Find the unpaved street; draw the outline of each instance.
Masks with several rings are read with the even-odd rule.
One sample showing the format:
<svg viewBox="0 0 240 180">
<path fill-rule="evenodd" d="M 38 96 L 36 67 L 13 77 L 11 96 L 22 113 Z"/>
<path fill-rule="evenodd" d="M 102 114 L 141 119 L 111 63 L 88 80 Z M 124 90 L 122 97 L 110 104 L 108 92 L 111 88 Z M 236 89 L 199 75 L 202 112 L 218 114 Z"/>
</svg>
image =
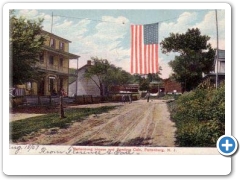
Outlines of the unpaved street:
<svg viewBox="0 0 240 180">
<path fill-rule="evenodd" d="M 170 119 L 170 115 L 167 108 L 166 102 L 161 100 L 155 100 L 147 103 L 146 100 L 140 100 L 130 104 L 128 103 L 123 104 L 121 103 L 117 103 L 118 107 L 110 112 L 97 115 L 92 115 L 80 122 L 76 122 L 66 129 L 57 129 L 45 131 L 25 142 L 19 142 L 19 144 L 41 144 L 48 145 L 46 144 L 59 145 L 81 145 L 120 146 L 143 146 L 166 147 L 175 147 L 174 140 L 175 142 L 174 134 L 176 129 L 174 124 Z M 102 104 L 79 106 L 78 108 L 100 106 L 106 106 L 107 103 Z M 108 104 L 110 105 L 117 105 L 116 104 Z"/>
</svg>

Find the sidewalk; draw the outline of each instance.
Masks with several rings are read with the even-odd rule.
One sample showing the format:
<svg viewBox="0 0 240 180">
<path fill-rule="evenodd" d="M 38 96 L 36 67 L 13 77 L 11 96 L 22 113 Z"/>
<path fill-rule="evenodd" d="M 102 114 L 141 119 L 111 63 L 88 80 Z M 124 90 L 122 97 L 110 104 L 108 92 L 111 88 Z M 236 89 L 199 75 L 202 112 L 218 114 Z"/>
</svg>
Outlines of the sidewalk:
<svg viewBox="0 0 240 180">
<path fill-rule="evenodd" d="M 37 114 L 23 113 L 16 113 L 14 114 L 10 113 L 9 116 L 9 122 L 15 121 L 18 120 L 26 119 L 32 117 L 41 116 L 45 114 Z"/>
</svg>

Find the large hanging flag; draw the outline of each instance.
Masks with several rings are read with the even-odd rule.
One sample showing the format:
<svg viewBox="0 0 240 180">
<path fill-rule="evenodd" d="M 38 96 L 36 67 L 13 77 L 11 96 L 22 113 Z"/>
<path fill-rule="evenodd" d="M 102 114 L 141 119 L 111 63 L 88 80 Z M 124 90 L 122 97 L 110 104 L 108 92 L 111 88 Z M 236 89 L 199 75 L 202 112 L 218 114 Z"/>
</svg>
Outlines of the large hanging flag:
<svg viewBox="0 0 240 180">
<path fill-rule="evenodd" d="M 156 73 L 159 71 L 158 68 L 158 23 L 153 23 L 155 24 L 139 25 L 131 25 L 131 59 L 130 72 L 133 74 L 137 73 L 138 74 L 142 74 L 142 75 L 150 73 Z"/>
</svg>

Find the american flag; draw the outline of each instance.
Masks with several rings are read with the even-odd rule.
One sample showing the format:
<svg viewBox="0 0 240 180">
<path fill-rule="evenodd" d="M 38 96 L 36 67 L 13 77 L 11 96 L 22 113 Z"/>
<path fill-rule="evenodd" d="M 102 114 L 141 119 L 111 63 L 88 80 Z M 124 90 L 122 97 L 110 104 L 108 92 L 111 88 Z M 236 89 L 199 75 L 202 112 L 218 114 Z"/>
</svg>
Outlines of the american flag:
<svg viewBox="0 0 240 180">
<path fill-rule="evenodd" d="M 139 25 L 131 25 L 131 59 L 130 72 L 133 74 L 137 73 L 138 74 L 142 74 L 142 75 L 150 73 L 157 73 L 158 71 L 158 23 L 153 23 L 155 24 Z"/>
</svg>

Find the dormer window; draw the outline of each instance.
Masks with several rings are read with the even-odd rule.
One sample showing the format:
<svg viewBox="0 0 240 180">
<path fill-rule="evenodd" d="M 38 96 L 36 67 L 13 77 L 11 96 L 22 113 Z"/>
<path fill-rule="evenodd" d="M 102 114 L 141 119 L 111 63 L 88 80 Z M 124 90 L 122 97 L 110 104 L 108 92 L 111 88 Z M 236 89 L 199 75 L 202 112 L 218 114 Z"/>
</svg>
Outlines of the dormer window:
<svg viewBox="0 0 240 180">
<path fill-rule="evenodd" d="M 62 42 L 59 43 L 59 48 L 60 50 L 64 50 L 64 43 Z"/>
<path fill-rule="evenodd" d="M 51 38 L 50 41 L 50 47 L 55 48 L 55 39 Z"/>
</svg>

